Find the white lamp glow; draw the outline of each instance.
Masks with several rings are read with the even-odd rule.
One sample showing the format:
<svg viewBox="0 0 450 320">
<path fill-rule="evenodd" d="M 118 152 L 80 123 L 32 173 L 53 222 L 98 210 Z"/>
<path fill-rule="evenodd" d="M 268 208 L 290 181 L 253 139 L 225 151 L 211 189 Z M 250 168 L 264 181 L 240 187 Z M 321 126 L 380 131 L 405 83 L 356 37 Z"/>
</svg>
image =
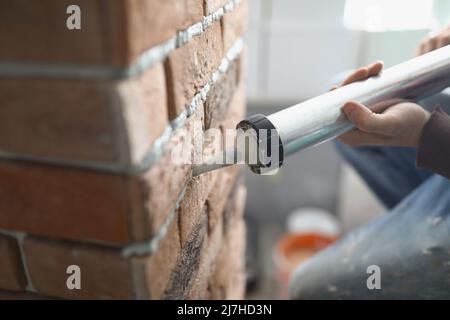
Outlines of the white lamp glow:
<svg viewBox="0 0 450 320">
<path fill-rule="evenodd" d="M 348 29 L 372 32 L 395 31 L 410 30 L 429 29 L 433 27 L 435 22 L 433 12 L 433 0 L 346 0 L 344 15 L 344 24 Z"/>
</svg>

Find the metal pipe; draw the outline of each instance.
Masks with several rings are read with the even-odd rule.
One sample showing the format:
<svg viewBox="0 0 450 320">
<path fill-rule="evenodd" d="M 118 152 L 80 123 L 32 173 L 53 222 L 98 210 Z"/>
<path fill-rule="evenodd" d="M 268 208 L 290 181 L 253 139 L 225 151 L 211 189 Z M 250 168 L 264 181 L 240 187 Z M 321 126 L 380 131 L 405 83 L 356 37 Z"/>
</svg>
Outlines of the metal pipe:
<svg viewBox="0 0 450 320">
<path fill-rule="evenodd" d="M 310 146 L 315 145 L 336 137 L 352 129 L 353 125 L 340 110 L 347 101 L 353 100 L 362 103 L 371 108 L 377 103 L 391 99 L 399 98 L 415 100 L 421 99 L 439 92 L 450 85 L 450 46 L 446 46 L 383 71 L 379 76 L 371 78 L 366 81 L 354 83 L 290 107 L 266 117 L 277 130 L 283 145 L 284 157 Z"/>
<path fill-rule="evenodd" d="M 339 136 L 352 129 L 353 125 L 343 113 L 341 109 L 346 102 L 352 100 L 360 102 L 372 109 L 378 103 L 393 99 L 419 100 L 437 93 L 450 86 L 450 45 L 384 70 L 380 75 L 361 82 L 354 83 L 321 95 L 268 116 L 260 115 L 254 115 L 240 122 L 236 128 L 246 131 L 250 129 L 254 130 L 258 148 L 258 163 L 249 164 L 251 170 L 257 173 L 265 173 L 281 166 L 285 157 L 293 153 L 308 147 L 316 145 Z M 226 166 L 230 164 L 206 165 L 197 165 L 193 175 L 197 175 Z M 276 161 L 263 162 L 259 160 L 259 155 L 272 155 L 278 150 Z M 275 147 L 271 142 L 279 142 Z M 271 132 L 266 135 L 259 132 Z"/>
</svg>

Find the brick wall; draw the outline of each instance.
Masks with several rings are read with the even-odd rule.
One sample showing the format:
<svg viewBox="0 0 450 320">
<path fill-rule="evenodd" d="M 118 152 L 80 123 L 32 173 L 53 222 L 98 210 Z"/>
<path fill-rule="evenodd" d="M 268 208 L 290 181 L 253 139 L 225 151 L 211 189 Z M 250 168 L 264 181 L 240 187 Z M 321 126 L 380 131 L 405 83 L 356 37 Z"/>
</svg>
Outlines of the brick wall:
<svg viewBox="0 0 450 320">
<path fill-rule="evenodd" d="M 185 129 L 194 134 L 194 125 L 200 123 L 203 131 L 212 128 L 233 128 L 245 114 L 245 104 L 243 42 L 248 7 L 247 0 L 12 0 L 0 2 L 0 174 L 0 298 L 12 299 L 48 297 L 63 298 L 118 298 L 129 299 L 192 298 L 242 298 L 245 284 L 244 263 L 245 226 L 242 217 L 246 190 L 237 168 L 228 168 L 193 179 L 191 165 L 175 165 L 171 159 L 171 150 L 175 147 L 179 130 Z M 66 7 L 76 3 L 81 9 L 81 30 L 68 30 L 66 26 Z M 67 288 L 67 268 L 72 264 L 81 268 L 81 290 Z M 197 145 L 191 158 L 199 157 Z"/>
</svg>

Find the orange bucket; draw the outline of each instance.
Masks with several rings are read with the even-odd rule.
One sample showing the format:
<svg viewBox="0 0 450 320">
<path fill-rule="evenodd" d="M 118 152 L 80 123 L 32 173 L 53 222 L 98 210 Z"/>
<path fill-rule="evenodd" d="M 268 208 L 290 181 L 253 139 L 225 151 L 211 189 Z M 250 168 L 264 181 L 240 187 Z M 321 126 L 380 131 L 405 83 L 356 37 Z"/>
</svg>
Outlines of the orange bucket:
<svg viewBox="0 0 450 320">
<path fill-rule="evenodd" d="M 316 233 L 305 233 L 299 234 L 291 233 L 283 236 L 278 242 L 275 247 L 274 254 L 274 260 L 282 286 L 282 298 L 288 298 L 288 286 L 290 277 L 292 273 L 298 265 L 305 261 L 318 252 L 336 241 L 338 237 L 334 236 L 329 236 Z"/>
</svg>

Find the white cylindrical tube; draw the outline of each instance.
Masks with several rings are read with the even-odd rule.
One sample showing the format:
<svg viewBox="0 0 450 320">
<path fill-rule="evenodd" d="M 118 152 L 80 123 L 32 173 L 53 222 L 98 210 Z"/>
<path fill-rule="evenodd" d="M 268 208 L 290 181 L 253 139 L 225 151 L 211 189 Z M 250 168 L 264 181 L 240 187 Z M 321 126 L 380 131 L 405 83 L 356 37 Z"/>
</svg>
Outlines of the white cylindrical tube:
<svg viewBox="0 0 450 320">
<path fill-rule="evenodd" d="M 305 148 L 334 138 L 351 129 L 353 126 L 341 111 L 342 106 L 348 101 L 353 100 L 367 105 L 369 108 L 382 101 L 399 98 L 415 100 L 437 93 L 450 85 L 450 45 L 413 59 L 385 70 L 379 76 L 371 78 L 366 81 L 354 83 L 311 99 L 268 116 L 267 118 L 277 130 L 283 145 L 284 157 L 292 153 Z"/>
</svg>

